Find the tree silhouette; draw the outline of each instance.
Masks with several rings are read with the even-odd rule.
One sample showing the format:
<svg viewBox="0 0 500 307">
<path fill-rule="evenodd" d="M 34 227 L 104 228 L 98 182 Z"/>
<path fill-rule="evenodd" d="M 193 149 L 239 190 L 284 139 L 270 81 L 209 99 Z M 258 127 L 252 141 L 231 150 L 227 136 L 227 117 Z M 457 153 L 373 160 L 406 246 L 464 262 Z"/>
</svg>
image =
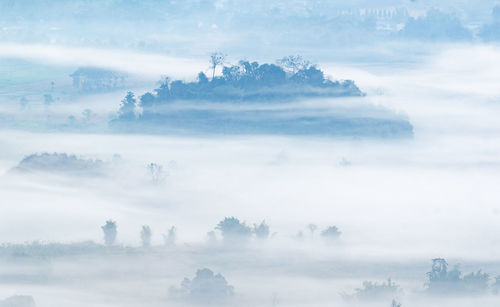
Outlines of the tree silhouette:
<svg viewBox="0 0 500 307">
<path fill-rule="evenodd" d="M 109 247 L 113 245 L 114 245 L 117 235 L 117 225 L 115 221 L 109 220 L 107 220 L 105 225 L 101 226 L 101 228 L 103 231 L 104 235 L 104 239 L 105 245 Z"/>
<path fill-rule="evenodd" d="M 149 226 L 145 225 L 143 226 L 140 234 L 142 245 L 145 248 L 149 248 L 151 245 L 152 232 Z"/>
<path fill-rule="evenodd" d="M 210 68 L 211 68 L 213 73 L 212 75 L 212 79 L 214 79 L 215 75 L 215 71 L 217 67 L 223 65 L 225 61 L 226 57 L 226 55 L 221 52 L 213 52 L 210 56 Z"/>
</svg>

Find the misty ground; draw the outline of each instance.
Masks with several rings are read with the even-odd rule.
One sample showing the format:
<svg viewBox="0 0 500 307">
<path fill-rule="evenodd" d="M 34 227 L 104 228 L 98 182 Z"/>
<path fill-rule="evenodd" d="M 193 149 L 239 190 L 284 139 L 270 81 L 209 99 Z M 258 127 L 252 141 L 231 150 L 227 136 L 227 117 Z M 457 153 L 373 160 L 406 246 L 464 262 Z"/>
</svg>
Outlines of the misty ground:
<svg viewBox="0 0 500 307">
<path fill-rule="evenodd" d="M 1 60 L 4 76 L 0 81 L 0 174 L 0 243 L 0 298 L 21 294 L 34 296 L 37 306 L 175 306 L 187 304 L 169 297 L 169 287 L 178 287 L 184 277 L 192 278 L 197 270 L 206 267 L 223 275 L 236 291 L 228 306 L 390 306 L 390 300 L 350 301 L 343 298 L 368 280 L 382 282 L 390 278 L 404 290 L 395 297 L 405 306 L 495 306 L 500 300 L 491 290 L 479 295 L 428 296 L 425 285 L 432 258 L 445 257 L 450 265 L 459 264 L 464 274 L 481 269 L 491 275 L 491 283 L 500 273 L 500 215 L 500 128 L 498 122 L 500 95 L 499 79 L 500 55 L 499 46 L 467 43 L 422 46 L 421 54 L 404 61 L 340 61 L 335 56 L 321 55 L 319 63 L 326 73 L 340 79 L 353 79 L 367 95 L 362 102 L 382 106 L 408 118 L 414 128 L 414 136 L 404 140 L 261 135 L 224 136 L 117 134 L 106 129 L 128 89 L 142 93 L 155 87 L 160 73 L 192 78 L 202 61 L 198 58 L 180 59 L 108 50 L 62 50 L 59 56 L 44 62 L 29 55 L 21 61 L 8 56 Z M 81 63 L 95 63 L 120 57 L 136 59 L 123 64 L 130 76 L 127 86 L 110 92 L 82 95 L 72 88 L 68 76 L 75 68 L 69 53 Z M 25 156 L 44 152 L 73 154 L 84 159 L 101 159 L 107 167 L 98 175 L 37 172 L 11 172 Z M 265 241 L 253 240 L 247 246 L 225 246 L 218 231 L 216 243 L 207 242 L 207 234 L 227 216 L 234 216 L 250 225 L 266 220 L 273 235 Z M 118 248 L 109 250 L 62 252 L 13 252 L 7 244 L 69 244 L 87 241 L 104 242 L 101 227 L 108 218 L 118 222 Z M 64 130 L 69 115 L 81 124 L 86 120 L 81 113 L 90 108 L 95 114 L 84 131 Z M 140 248 L 140 226 L 149 225 L 153 231 L 152 248 Z M 335 224 L 343 234 L 333 243 L 324 241 L 319 231 Z M 164 180 L 154 183 L 146 166 L 154 162 L 164 166 Z M 163 247 L 163 235 L 173 225 L 179 230 L 175 246 Z M 50 91 L 56 100 L 47 108 L 41 96 Z M 20 96 L 28 97 L 28 108 L 19 107 Z M 306 226 L 312 222 L 320 228 L 312 235 Z M 389 50 L 404 58 L 399 45 Z M 315 101 L 300 101 L 305 109 Z M 159 58 L 168 64 L 152 65 Z M 50 80 L 55 80 L 55 88 L 50 90 Z"/>
</svg>

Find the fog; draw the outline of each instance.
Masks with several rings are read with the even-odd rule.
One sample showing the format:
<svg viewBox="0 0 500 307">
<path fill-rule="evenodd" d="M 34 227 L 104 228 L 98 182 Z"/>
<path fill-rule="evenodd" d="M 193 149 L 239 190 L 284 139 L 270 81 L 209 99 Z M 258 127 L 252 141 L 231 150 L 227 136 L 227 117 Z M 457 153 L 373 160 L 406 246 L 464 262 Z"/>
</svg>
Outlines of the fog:
<svg viewBox="0 0 500 307">
<path fill-rule="evenodd" d="M 291 4 L 287 12 L 280 1 L 237 6 L 235 1 L 196 1 L 191 4 L 165 4 L 152 11 L 150 4 L 81 4 L 81 8 L 60 4 L 62 12 L 76 12 L 58 21 L 50 5 L 45 8 L 47 22 L 43 22 L 24 4 L 11 4 L 3 14 L 0 47 L 0 223 L 0 306 L 304 306 L 495 306 L 499 303 L 500 209 L 500 130 L 499 45 L 483 39 L 483 25 L 495 24 L 494 1 L 475 6 L 465 1 L 439 3 L 415 0 L 400 5 L 387 0 L 375 7 L 364 0 L 346 4 L 315 1 Z M 377 30 L 363 43 L 358 24 L 323 34 L 324 45 L 313 43 L 317 27 L 334 22 L 320 14 L 322 8 L 327 12 L 347 11 L 354 21 L 376 8 L 393 13 L 377 13 Z M 414 19 L 430 17 L 431 7 L 450 15 L 419 20 L 429 26 L 458 27 L 455 18 L 471 33 L 471 39 L 457 39 L 449 32 L 444 36 L 407 36 L 402 30 Z M 251 73 L 235 66 L 240 60 L 279 71 L 264 85 L 242 86 L 238 83 Z M 130 30 L 111 44 L 112 28 L 93 35 L 96 27 L 104 25 L 110 9 L 118 12 L 108 20 Z M 276 64 L 281 57 L 299 53 L 310 61 L 295 70 Z M 351 79 L 363 94 L 323 94 Z M 294 78 L 315 68 L 321 71 L 320 85 L 301 83 Z M 291 26 L 296 38 L 283 38 L 285 18 L 304 21 L 303 28 Z M 173 38 L 167 42 L 152 28 L 168 25 Z M 228 53 L 218 66 L 209 61 L 216 51 Z M 270 22 L 271 11 L 279 22 L 264 33 L 256 31 Z M 259 37 L 254 46 L 244 45 L 238 35 Z M 129 8 L 137 10 L 137 29 L 127 16 Z M 82 82 L 74 76 L 79 68 L 89 69 Z M 412 129 L 399 134 L 395 121 Z M 199 31 L 182 27 L 197 20 Z M 44 30 L 35 26 L 62 26 L 61 30 Z M 202 97 L 194 100 L 174 86 Z M 145 47 L 134 45 L 144 32 Z M 279 86 L 272 86 L 280 72 L 284 77 Z M 353 40 L 338 40 L 338 48 L 332 48 L 340 34 Z M 294 87 L 296 97 L 282 95 Z M 204 29 L 217 16 L 217 26 Z M 253 25 L 244 21 L 260 14 Z M 82 28 L 74 28 L 75 21 L 84 20 Z M 228 71 L 238 69 L 235 82 Z M 335 20 L 335 25 L 348 24 L 344 19 Z M 218 32 L 202 39 L 204 31 Z M 394 12 L 405 7 L 410 15 Z M 169 11 L 170 23 L 160 15 Z M 34 36 L 14 37 L 27 31 Z M 380 29 L 384 25 L 390 28 L 390 35 Z M 258 45 L 273 38 L 275 43 Z M 100 14 L 87 15 L 91 8 Z M 313 126 L 305 133 L 296 131 Z"/>
</svg>

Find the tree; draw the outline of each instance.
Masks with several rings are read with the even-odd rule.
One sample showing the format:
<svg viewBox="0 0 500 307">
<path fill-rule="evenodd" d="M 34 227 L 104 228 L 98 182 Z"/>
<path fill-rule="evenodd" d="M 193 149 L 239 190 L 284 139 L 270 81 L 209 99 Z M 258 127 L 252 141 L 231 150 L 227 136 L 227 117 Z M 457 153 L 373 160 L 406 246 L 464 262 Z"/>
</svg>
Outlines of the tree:
<svg viewBox="0 0 500 307">
<path fill-rule="evenodd" d="M 324 73 L 319 69 L 315 66 L 311 66 L 306 69 L 302 69 L 296 72 L 291 78 L 291 80 L 297 83 L 317 87 L 319 87 L 323 85 L 325 81 Z"/>
<path fill-rule="evenodd" d="M 259 83 L 262 86 L 270 87 L 277 86 L 284 84 L 287 80 L 285 71 L 279 66 L 272 64 L 263 64 L 259 66 L 256 72 Z"/>
<path fill-rule="evenodd" d="M 149 248 L 151 245 L 152 232 L 149 226 L 145 225 L 143 226 L 142 227 L 141 234 L 140 234 L 142 245 L 145 248 Z"/>
<path fill-rule="evenodd" d="M 225 241 L 237 242 L 241 242 L 249 239 L 253 230 L 245 224 L 240 222 L 237 218 L 233 217 L 226 217 L 224 220 L 218 223 L 215 229 L 220 230 Z"/>
<path fill-rule="evenodd" d="M 295 56 L 293 55 L 285 57 L 281 59 L 277 60 L 277 64 L 291 72 L 293 74 L 300 70 L 304 70 L 308 68 L 311 64 L 310 61 L 303 59 L 302 56 L 298 55 Z"/>
<path fill-rule="evenodd" d="M 457 264 L 452 270 L 448 271 L 448 265 L 445 259 L 441 258 L 432 259 L 432 266 L 431 271 L 427 273 L 428 281 L 426 284 L 430 293 L 438 295 L 459 294 L 478 294 L 483 293 L 489 288 L 489 274 L 483 273 L 481 270 L 467 274 L 462 277 L 462 272 Z"/>
<path fill-rule="evenodd" d="M 215 71 L 217 67 L 224 64 L 226 57 L 226 55 L 220 52 L 213 52 L 210 56 L 210 68 L 211 68 L 213 72 L 212 79 L 214 79 L 215 75 Z"/>
<path fill-rule="evenodd" d="M 155 99 L 154 95 L 148 92 L 140 96 L 140 107 L 142 107 L 144 109 L 150 108 L 154 105 Z"/>
<path fill-rule="evenodd" d="M 119 110 L 119 117 L 122 119 L 134 119 L 135 117 L 135 112 L 136 104 L 137 102 L 133 92 L 129 91 L 128 91 L 125 97 L 121 102 L 122 102 Z"/>
<path fill-rule="evenodd" d="M 207 84 L 209 81 L 205 73 L 204 72 L 200 72 L 197 79 L 199 84 Z"/>
<path fill-rule="evenodd" d="M 117 235 L 117 225 L 115 221 L 109 220 L 107 220 L 105 225 L 101 226 L 101 228 L 103 231 L 104 235 L 104 239 L 105 245 L 109 247 L 113 245 L 114 245 Z"/>
<path fill-rule="evenodd" d="M 155 89 L 156 94 L 159 101 L 165 101 L 171 96 L 169 84 L 170 84 L 170 79 L 167 77 L 165 77 L 163 81 L 160 81 L 160 85 L 159 88 Z"/>
<path fill-rule="evenodd" d="M 262 221 L 260 225 L 254 224 L 254 228 L 253 231 L 258 239 L 266 239 L 269 237 L 270 231 L 269 226 L 264 222 L 266 221 Z"/>
<path fill-rule="evenodd" d="M 340 237 L 341 233 L 336 226 L 331 226 L 321 232 L 321 236 L 327 240 L 329 241 L 333 241 L 338 239 Z"/>
<path fill-rule="evenodd" d="M 173 225 L 168 231 L 168 233 L 163 235 L 164 241 L 165 246 L 174 246 L 177 238 L 176 229 L 175 225 L 174 227 Z"/>
<path fill-rule="evenodd" d="M 234 290 L 233 286 L 229 285 L 225 278 L 220 274 L 215 274 L 209 269 L 206 268 L 197 270 L 196 275 L 192 280 L 185 278 L 182 280 L 180 288 L 171 288 L 170 291 L 171 296 L 183 299 L 187 299 L 197 303 L 209 304 L 222 303 L 234 295 Z"/>
<path fill-rule="evenodd" d="M 314 235 L 314 233 L 317 229 L 318 228 L 317 225 L 310 223 L 312 224 L 308 224 L 307 228 L 309 229 L 311 236 L 312 239 Z"/>
<path fill-rule="evenodd" d="M 391 307 L 401 307 L 401 303 L 398 302 L 394 299 L 393 298 L 391 305 Z"/>
<path fill-rule="evenodd" d="M 151 177 L 151 179 L 154 184 L 158 184 L 163 182 L 164 181 L 166 176 L 163 170 L 163 166 L 159 164 L 155 163 L 150 163 L 147 167 Z"/>
<path fill-rule="evenodd" d="M 447 280 L 448 274 L 447 270 L 448 264 L 445 259 L 441 258 L 434 258 L 436 259 L 432 259 L 432 264 L 431 271 L 427 273 L 428 279 L 429 277 L 429 286 L 430 286 L 432 282 L 438 282 Z"/>
</svg>

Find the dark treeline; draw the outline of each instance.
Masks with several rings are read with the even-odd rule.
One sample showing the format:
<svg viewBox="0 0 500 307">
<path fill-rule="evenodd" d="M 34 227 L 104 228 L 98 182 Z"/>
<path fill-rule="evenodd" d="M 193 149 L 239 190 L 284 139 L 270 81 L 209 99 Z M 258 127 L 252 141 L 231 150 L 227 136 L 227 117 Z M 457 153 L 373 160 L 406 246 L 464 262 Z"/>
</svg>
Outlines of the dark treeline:
<svg viewBox="0 0 500 307">
<path fill-rule="evenodd" d="M 328 135 L 343 136 L 390 137 L 407 137 L 413 135 L 413 128 L 406 118 L 395 115 L 390 111 L 379 107 L 375 113 L 354 105 L 346 112 L 342 111 L 338 114 L 326 104 L 310 109 L 301 109 L 291 105 L 287 108 L 262 108 L 262 104 L 284 103 L 301 99 L 347 97 L 359 97 L 365 95 L 352 80 L 332 81 L 316 66 L 305 60 L 300 56 L 291 56 L 280 59 L 276 64 L 261 64 L 257 62 L 241 61 L 236 65 L 224 66 L 225 56 L 220 53 L 213 53 L 210 62 L 211 67 L 210 76 L 200 72 L 196 81 L 188 82 L 166 78 L 157 89 L 137 97 L 129 91 L 121 103 L 117 118 L 110 122 L 112 129 L 122 132 L 174 133 L 244 134 Z M 208 104 L 202 102 L 217 102 L 221 104 L 221 108 Z M 216 70 L 222 70 L 222 75 L 215 75 Z M 244 104 L 248 108 L 240 108 Z"/>
<path fill-rule="evenodd" d="M 63 173 L 77 175 L 104 175 L 106 168 L 110 166 L 110 164 L 98 159 L 87 159 L 73 155 L 64 153 L 36 153 L 27 156 L 20 161 L 18 165 L 11 169 L 9 173 L 35 173 L 40 172 L 59 173 Z M 118 159 L 117 155 L 114 159 Z"/>
<path fill-rule="evenodd" d="M 129 93 L 123 102 L 120 112 L 120 118 L 131 118 L 136 104 L 143 109 L 143 118 L 155 112 L 155 107 L 177 100 L 210 101 L 235 102 L 244 101 L 276 101 L 289 100 L 302 97 L 323 97 L 360 96 L 364 95 L 352 80 L 338 81 L 333 81 L 327 78 L 322 70 L 306 61 L 299 56 L 292 56 L 284 58 L 278 61 L 279 64 L 261 64 L 257 62 L 241 61 L 237 65 L 223 66 L 224 56 L 220 54 L 213 54 L 210 59 L 212 74 L 211 79 L 203 72 L 199 72 L 197 81 L 187 82 L 166 78 L 153 93 L 149 92 L 141 96 L 138 101 Z M 222 66 L 222 76 L 215 76 L 215 71 L 218 66 Z"/>
</svg>

